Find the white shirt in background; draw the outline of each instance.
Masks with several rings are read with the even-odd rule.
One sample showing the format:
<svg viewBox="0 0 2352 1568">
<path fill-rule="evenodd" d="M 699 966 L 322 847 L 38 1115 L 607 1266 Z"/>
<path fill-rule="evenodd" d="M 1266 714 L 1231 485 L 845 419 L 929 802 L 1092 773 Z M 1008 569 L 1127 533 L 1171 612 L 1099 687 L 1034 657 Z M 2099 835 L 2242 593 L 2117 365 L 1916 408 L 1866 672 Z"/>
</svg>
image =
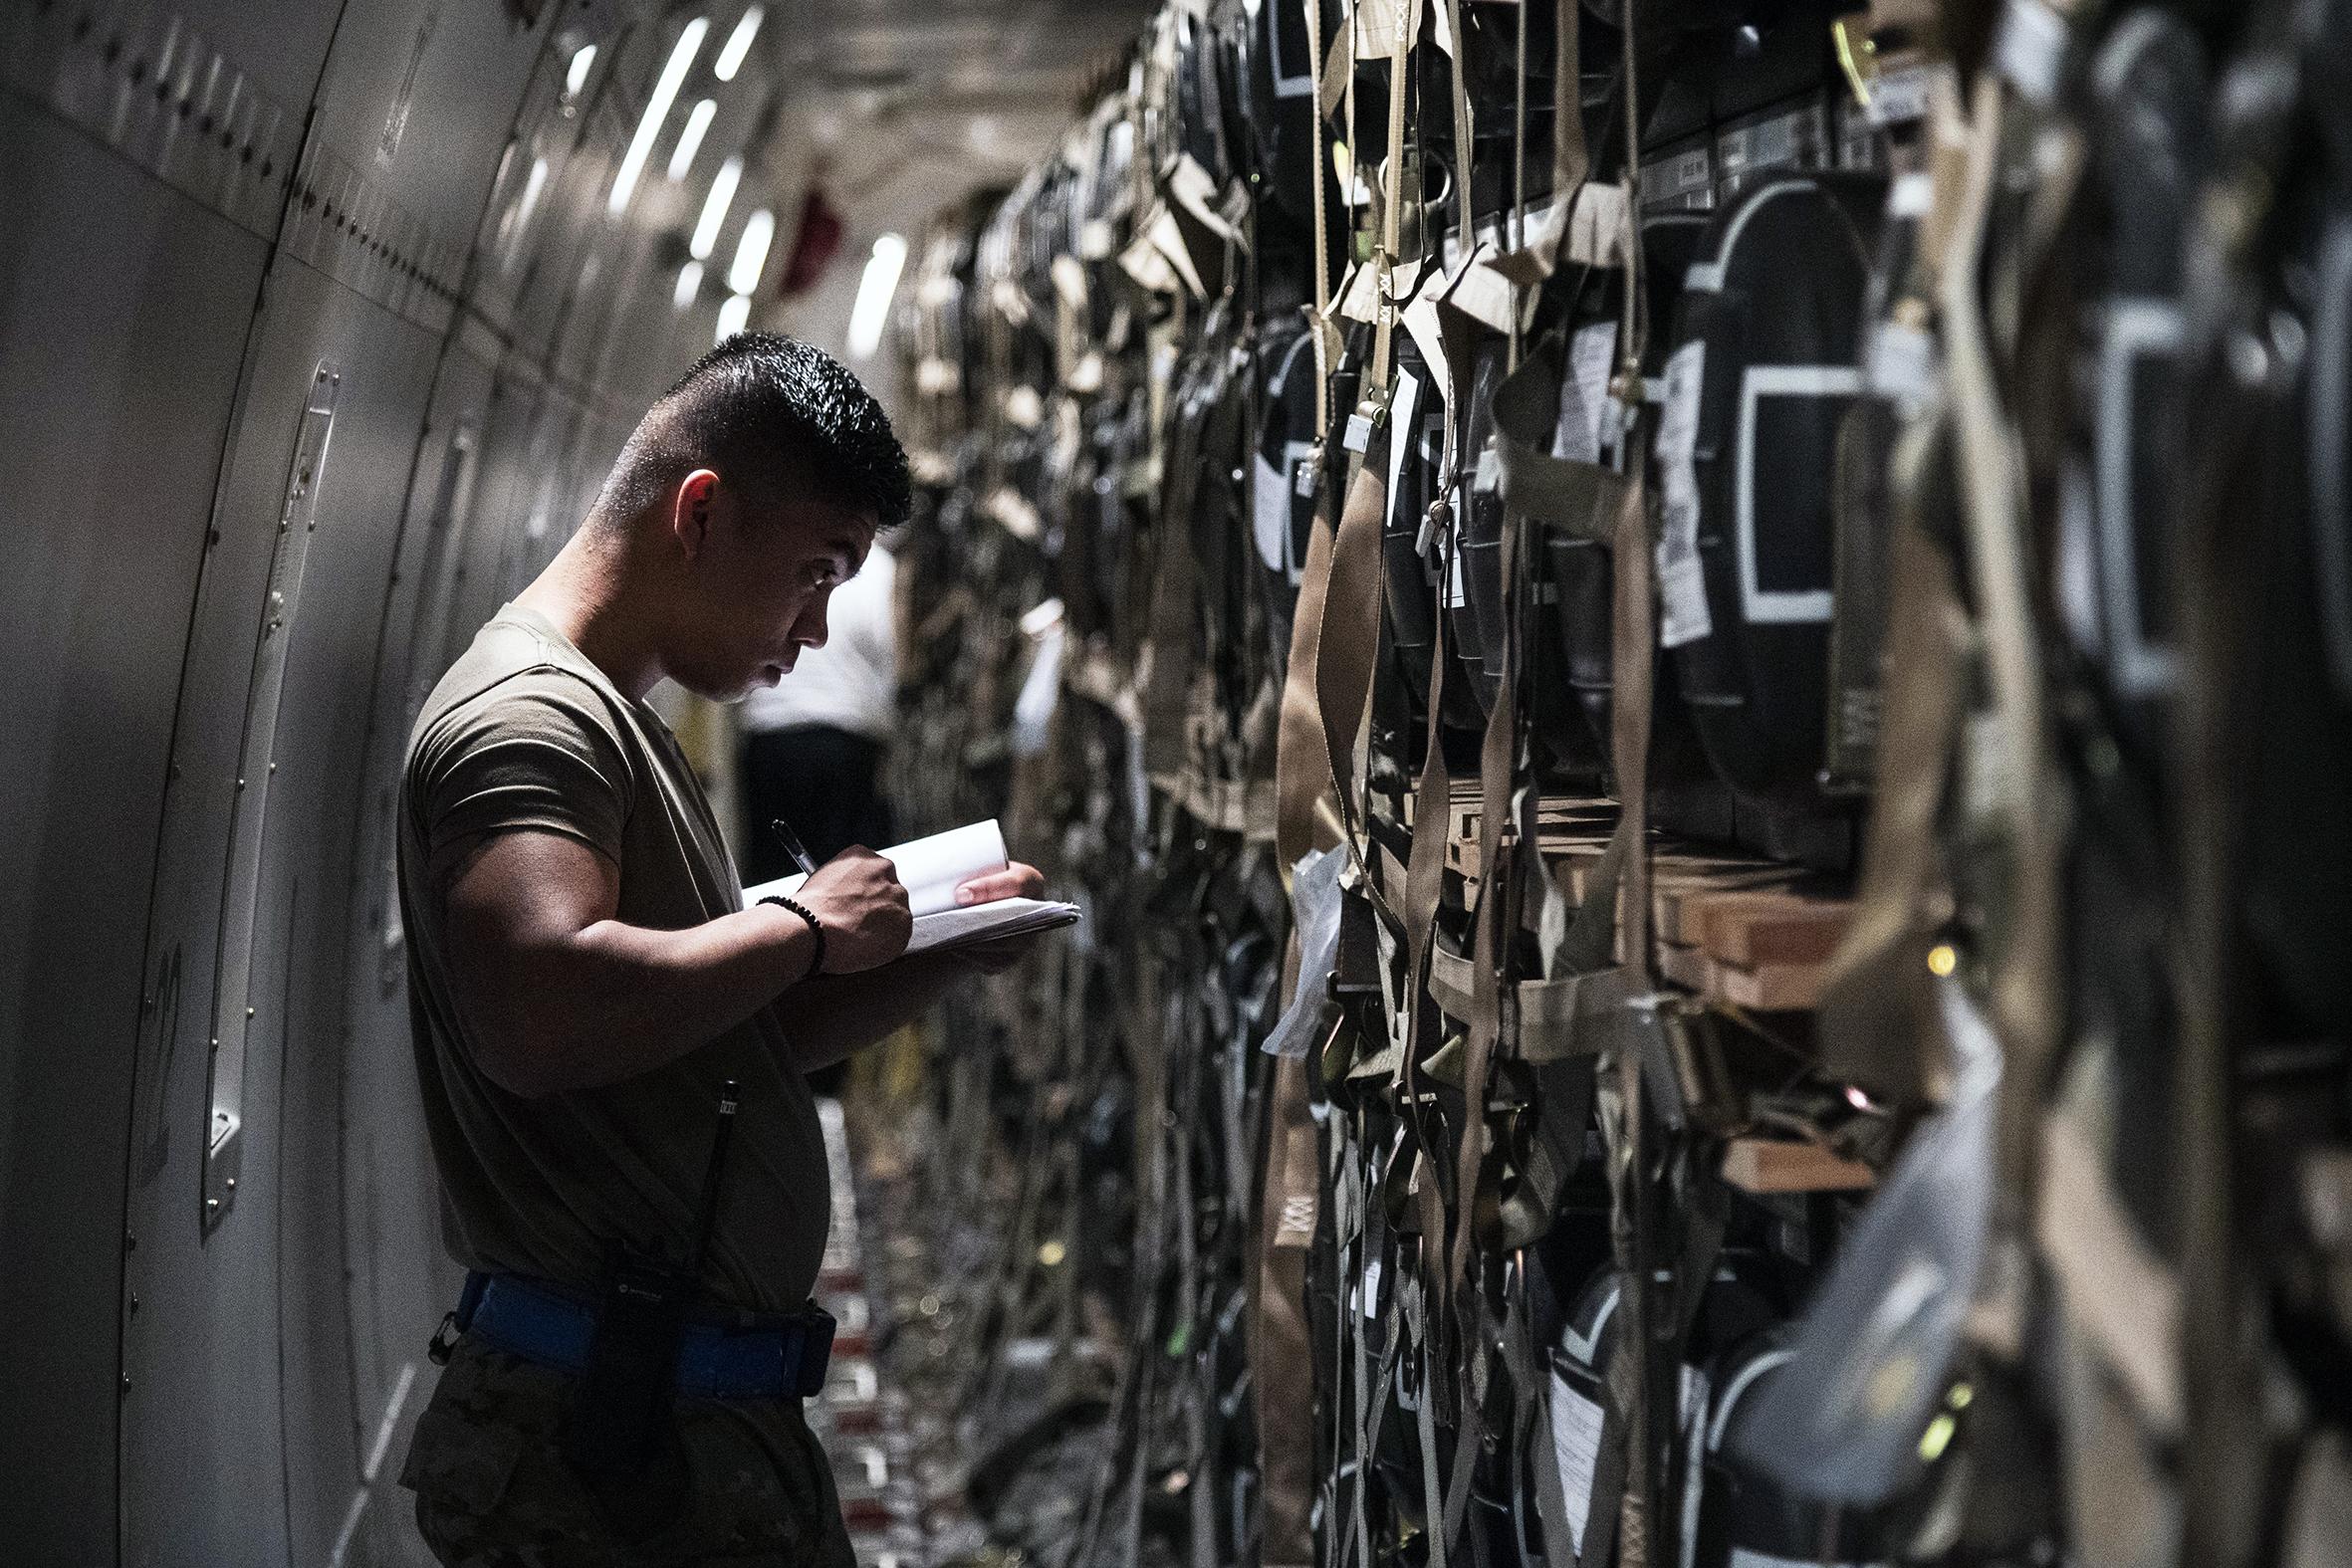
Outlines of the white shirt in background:
<svg viewBox="0 0 2352 1568">
<path fill-rule="evenodd" d="M 823 726 L 886 741 L 895 723 L 896 656 L 893 618 L 895 560 L 886 548 L 876 542 L 859 571 L 831 593 L 827 608 L 828 638 L 823 647 L 802 649 L 794 667 L 776 687 L 754 691 L 742 704 L 739 717 L 744 731 L 765 732 L 794 727 Z"/>
</svg>

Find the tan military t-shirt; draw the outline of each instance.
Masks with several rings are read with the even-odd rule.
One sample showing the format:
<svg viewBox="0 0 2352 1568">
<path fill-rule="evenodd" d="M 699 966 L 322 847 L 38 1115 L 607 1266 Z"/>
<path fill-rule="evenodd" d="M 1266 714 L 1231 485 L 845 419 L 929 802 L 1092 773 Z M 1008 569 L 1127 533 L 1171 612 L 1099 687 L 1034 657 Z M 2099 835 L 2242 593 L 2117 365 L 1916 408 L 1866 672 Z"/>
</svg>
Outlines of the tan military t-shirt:
<svg viewBox="0 0 2352 1568">
<path fill-rule="evenodd" d="M 411 735 L 400 800 L 398 851 L 414 1045 L 427 1124 L 441 1181 L 445 1242 L 462 1265 L 592 1288 L 612 1237 L 682 1258 L 690 1242 L 724 1079 L 740 1081 L 740 1105 L 704 1285 L 717 1299 L 759 1311 L 789 1311 L 808 1298 L 820 1266 L 830 1213 L 827 1164 L 812 1094 L 791 1059 L 775 1007 L 665 1065 L 612 1086 L 525 1099 L 501 1089 L 477 1067 L 471 1027 L 453 1004 L 441 897 L 432 882 L 481 835 L 524 828 L 567 834 L 588 844 L 619 868 L 618 920 L 653 929 L 687 929 L 740 908 L 739 878 L 701 788 L 666 726 L 648 706 L 624 696 L 540 613 L 510 604 L 491 620 L 431 693 Z"/>
</svg>

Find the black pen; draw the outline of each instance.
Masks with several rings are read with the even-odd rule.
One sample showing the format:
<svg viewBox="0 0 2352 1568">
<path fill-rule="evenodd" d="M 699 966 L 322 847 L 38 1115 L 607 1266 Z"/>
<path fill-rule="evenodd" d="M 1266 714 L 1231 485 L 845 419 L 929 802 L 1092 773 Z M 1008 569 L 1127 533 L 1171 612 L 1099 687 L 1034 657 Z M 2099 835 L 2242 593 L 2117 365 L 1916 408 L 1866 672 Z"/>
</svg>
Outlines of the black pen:
<svg viewBox="0 0 2352 1568">
<path fill-rule="evenodd" d="M 814 875 L 818 868 L 812 857 L 787 822 L 781 817 L 772 819 L 772 829 L 788 853 L 806 875 Z"/>
</svg>

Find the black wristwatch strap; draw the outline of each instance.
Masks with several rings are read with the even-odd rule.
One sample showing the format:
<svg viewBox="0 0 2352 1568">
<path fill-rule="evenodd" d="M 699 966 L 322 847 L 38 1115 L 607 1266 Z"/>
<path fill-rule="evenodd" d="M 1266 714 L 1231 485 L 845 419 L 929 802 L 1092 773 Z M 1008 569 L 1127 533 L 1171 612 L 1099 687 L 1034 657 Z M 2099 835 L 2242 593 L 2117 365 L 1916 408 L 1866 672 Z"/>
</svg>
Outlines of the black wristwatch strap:
<svg viewBox="0 0 2352 1568">
<path fill-rule="evenodd" d="M 814 939 L 813 959 L 802 981 L 823 973 L 825 946 L 825 932 L 819 920 L 811 910 L 795 899 L 782 895 L 771 895 L 761 899 L 760 903 L 780 906 L 800 917 L 807 924 Z"/>
</svg>

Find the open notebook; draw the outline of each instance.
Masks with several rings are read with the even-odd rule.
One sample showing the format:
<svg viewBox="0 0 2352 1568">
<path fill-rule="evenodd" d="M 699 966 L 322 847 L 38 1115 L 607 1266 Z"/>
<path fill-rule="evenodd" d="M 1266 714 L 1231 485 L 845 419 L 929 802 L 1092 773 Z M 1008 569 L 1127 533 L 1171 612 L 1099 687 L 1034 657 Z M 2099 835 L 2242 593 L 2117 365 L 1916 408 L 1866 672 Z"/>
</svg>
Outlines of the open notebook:
<svg viewBox="0 0 2352 1568">
<path fill-rule="evenodd" d="M 1075 904 L 1014 897 L 959 908 L 954 901 L 955 888 L 968 879 L 1007 868 L 1008 856 L 998 821 L 989 819 L 877 851 L 892 862 L 908 891 L 913 923 L 907 953 L 911 954 L 1071 924 L 1080 917 Z M 771 895 L 791 895 L 808 879 L 801 873 L 745 889 L 744 902 L 746 908 Z"/>
</svg>

